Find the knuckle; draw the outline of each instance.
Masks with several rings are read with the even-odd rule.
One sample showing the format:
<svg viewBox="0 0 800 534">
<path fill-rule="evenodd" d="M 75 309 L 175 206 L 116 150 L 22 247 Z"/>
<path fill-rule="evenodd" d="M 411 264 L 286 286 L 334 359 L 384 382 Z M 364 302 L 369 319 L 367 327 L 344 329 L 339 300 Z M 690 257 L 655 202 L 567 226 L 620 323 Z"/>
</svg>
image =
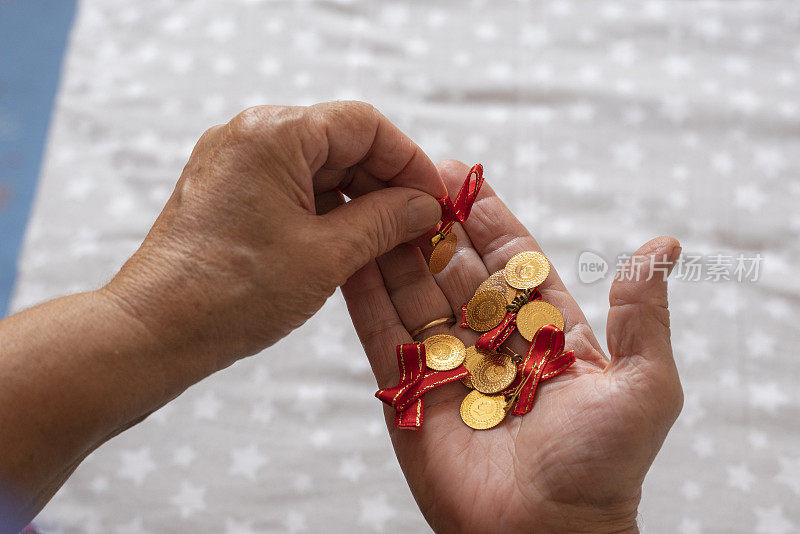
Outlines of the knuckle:
<svg viewBox="0 0 800 534">
<path fill-rule="evenodd" d="M 234 117 L 228 124 L 229 134 L 233 140 L 238 141 L 251 142 L 255 140 L 261 141 L 265 137 L 286 135 L 297 131 L 306 125 L 307 119 L 304 108 L 280 106 L 255 106 L 244 110 Z"/>
<path fill-rule="evenodd" d="M 197 143 L 197 145 L 213 143 L 217 139 L 218 139 L 221 133 L 224 129 L 224 125 L 219 124 L 210 127 L 201 135 Z"/>
<path fill-rule="evenodd" d="M 377 110 L 373 105 L 363 101 L 353 100 L 331 102 L 320 105 L 320 110 L 331 115 L 340 114 L 344 114 L 355 117 L 361 117 L 366 118 L 374 116 L 378 114 Z"/>
</svg>

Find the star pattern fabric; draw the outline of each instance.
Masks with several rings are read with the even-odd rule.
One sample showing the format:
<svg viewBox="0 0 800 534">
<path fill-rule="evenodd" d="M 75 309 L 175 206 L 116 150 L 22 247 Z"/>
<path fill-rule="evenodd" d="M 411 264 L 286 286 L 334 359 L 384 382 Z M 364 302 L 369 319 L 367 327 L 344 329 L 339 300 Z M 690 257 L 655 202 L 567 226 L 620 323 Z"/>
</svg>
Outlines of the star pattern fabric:
<svg viewBox="0 0 800 534">
<path fill-rule="evenodd" d="M 640 513 L 646 532 L 800 532 L 800 454 L 798 328 L 800 305 L 800 214 L 800 4 L 789 0 L 696 2 L 591 0 L 421 2 L 210 0 L 204 2 L 83 0 L 71 38 L 36 202 L 26 238 L 13 305 L 16 310 L 61 294 L 94 288 L 112 275 L 139 244 L 170 194 L 192 147 L 205 129 L 254 104 L 305 104 L 334 99 L 362 99 L 374 104 L 436 159 L 448 157 L 485 164 L 486 178 L 539 240 L 603 339 L 608 285 L 618 259 L 658 233 L 677 235 L 685 253 L 703 255 L 707 264 L 700 281 L 674 281 L 671 286 L 673 342 L 686 394 L 685 409 L 648 476 Z M 45 533 L 239 532 L 428 532 L 396 464 L 373 393 L 375 386 L 339 293 L 312 320 L 263 355 L 247 359 L 193 387 L 175 401 L 89 456 L 36 520 Z M 758 253 L 764 258 L 757 282 L 724 280 L 727 258 Z M 608 260 L 610 274 L 595 284 L 580 283 L 575 260 L 586 249 Z"/>
</svg>

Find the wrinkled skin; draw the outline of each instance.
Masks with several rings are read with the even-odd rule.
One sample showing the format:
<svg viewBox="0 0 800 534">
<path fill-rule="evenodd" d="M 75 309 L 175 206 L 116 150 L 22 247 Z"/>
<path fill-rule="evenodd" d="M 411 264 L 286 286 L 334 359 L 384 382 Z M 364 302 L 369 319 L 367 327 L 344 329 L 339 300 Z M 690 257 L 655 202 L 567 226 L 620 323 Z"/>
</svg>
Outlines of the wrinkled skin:
<svg viewBox="0 0 800 534">
<path fill-rule="evenodd" d="M 313 315 L 340 284 L 371 259 L 430 230 L 442 216 L 437 199 L 447 191 L 434 165 L 416 145 L 371 106 L 356 102 L 337 102 L 305 107 L 257 107 L 244 111 L 228 123 L 208 129 L 197 144 L 169 200 L 140 248 L 107 285 L 97 290 L 57 298 L 0 321 L 0 477 L 0 532 L 18 532 L 47 502 L 87 454 L 112 437 L 135 424 L 199 380 L 276 342 Z M 322 214 L 317 205 L 342 201 L 342 192 L 357 199 Z"/>
<path fill-rule="evenodd" d="M 522 418 L 509 416 L 497 428 L 475 432 L 460 420 L 459 407 L 468 390 L 460 382 L 452 383 L 426 394 L 423 430 L 399 430 L 392 426 L 393 411 L 387 407 L 386 417 L 394 447 L 413 494 L 428 521 L 437 532 L 603 532 L 636 531 L 636 517 L 643 479 L 682 406 L 682 391 L 671 351 L 666 282 L 661 274 L 635 281 L 615 280 L 611 288 L 607 332 L 610 360 L 599 345 L 581 310 L 566 290 L 557 273 L 552 271 L 540 288 L 545 299 L 558 307 L 565 316 L 566 347 L 575 351 L 578 360 L 567 372 L 540 385 L 532 412 Z M 361 269 L 343 288 L 353 320 L 381 388 L 397 384 L 398 376 L 395 345 L 412 341 L 408 333 L 434 319 L 451 315 L 470 297 L 480 282 L 502 267 L 516 252 L 541 249 L 486 183 L 464 228 L 457 228 L 460 249 L 446 270 L 434 277 L 428 272 L 419 249 L 403 244 Z M 653 254 L 660 267 L 673 264 L 681 250 L 674 238 L 657 238 L 638 249 L 637 260 Z M 468 167 L 450 160 L 438 166 L 452 195 L 458 189 Z M 435 327 L 417 337 L 417 341 L 436 333 L 450 333 L 471 344 L 477 335 L 456 327 Z M 511 347 L 520 354 L 528 344 L 515 332 Z M 646 275 L 651 260 L 645 260 L 643 271 Z"/>
<path fill-rule="evenodd" d="M 209 347 L 223 359 L 213 364 L 217 368 L 269 346 L 305 322 L 346 279 L 371 258 L 429 230 L 439 218 L 440 210 L 434 198 L 444 194 L 444 186 L 434 166 L 423 152 L 370 105 L 356 102 L 337 102 L 306 107 L 262 106 L 246 110 L 227 124 L 210 128 L 197 143 L 172 196 L 141 247 L 106 289 L 161 336 L 173 336 L 180 342 Z M 405 202 L 419 196 L 428 201 L 427 221 L 408 221 Z M 342 192 L 357 199 L 324 214 L 317 214 L 317 204 L 343 201 Z"/>
</svg>

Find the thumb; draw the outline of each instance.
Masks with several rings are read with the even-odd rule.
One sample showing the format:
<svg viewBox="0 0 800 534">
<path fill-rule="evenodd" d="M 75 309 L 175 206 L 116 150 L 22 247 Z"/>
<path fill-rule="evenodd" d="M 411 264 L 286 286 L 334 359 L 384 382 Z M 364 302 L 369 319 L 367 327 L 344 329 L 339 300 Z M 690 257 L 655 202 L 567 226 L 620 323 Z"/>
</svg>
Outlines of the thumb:
<svg viewBox="0 0 800 534">
<path fill-rule="evenodd" d="M 669 316 L 667 292 L 667 278 L 680 254 L 681 247 L 673 237 L 658 237 L 645 244 L 620 268 L 612 284 L 609 295 L 610 307 L 607 323 L 607 337 L 611 360 L 611 372 L 635 369 L 641 371 L 645 365 L 649 376 L 677 380 L 677 373 L 671 351 Z"/>
<path fill-rule="evenodd" d="M 334 256 L 340 259 L 349 276 L 372 259 L 392 249 L 399 244 L 409 241 L 428 232 L 441 219 L 441 209 L 437 200 L 432 196 L 415 189 L 396 187 L 390 187 L 368 193 L 341 205 L 321 217 L 332 247 Z"/>
</svg>

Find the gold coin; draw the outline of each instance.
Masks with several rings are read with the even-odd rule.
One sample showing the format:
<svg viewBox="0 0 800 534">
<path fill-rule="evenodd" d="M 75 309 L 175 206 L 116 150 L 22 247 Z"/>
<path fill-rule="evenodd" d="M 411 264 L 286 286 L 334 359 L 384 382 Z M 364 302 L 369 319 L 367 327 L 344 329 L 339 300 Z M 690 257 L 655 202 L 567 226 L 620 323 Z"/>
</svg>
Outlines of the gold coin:
<svg viewBox="0 0 800 534">
<path fill-rule="evenodd" d="M 490 330 L 496 326 L 502 321 L 506 314 L 506 308 L 507 302 L 503 293 L 497 290 L 489 289 L 475 294 L 467 305 L 466 312 L 466 321 L 468 326 L 475 331 L 484 332 Z"/>
<path fill-rule="evenodd" d="M 467 387 L 471 389 L 474 389 L 470 376 L 466 376 L 461 379 L 461 382 Z"/>
<path fill-rule="evenodd" d="M 548 276 L 550 267 L 548 259 L 542 253 L 533 251 L 526 251 L 518 254 L 511 258 L 504 269 L 504 275 L 507 282 L 510 286 L 519 289 L 528 289 L 533 288 L 541 284 Z"/>
<path fill-rule="evenodd" d="M 474 389 L 487 394 L 495 394 L 507 388 L 513 381 L 517 373 L 517 369 L 510 356 L 497 353 L 484 357 L 479 361 L 472 372 L 472 382 Z"/>
<path fill-rule="evenodd" d="M 517 329 L 522 336 L 530 342 L 538 330 L 543 326 L 551 324 L 562 330 L 564 327 L 564 318 L 560 311 L 550 303 L 539 300 L 527 303 L 520 309 L 516 317 Z"/>
<path fill-rule="evenodd" d="M 465 360 L 464 364 L 467 369 L 471 372 L 473 371 L 474 367 L 484 356 L 486 352 L 478 348 L 474 345 L 472 345 L 466 348 Z"/>
<path fill-rule="evenodd" d="M 506 402 L 504 396 L 500 395 L 491 396 L 483 394 L 478 391 L 471 391 L 462 402 L 460 409 L 461 417 L 465 424 L 472 428 L 481 430 L 492 428 L 501 422 L 504 418 L 506 414 L 505 407 Z"/>
<path fill-rule="evenodd" d="M 491 275 L 488 279 L 481 283 L 477 289 L 476 294 L 484 290 L 493 289 L 501 291 L 505 296 L 508 304 L 510 304 L 520 291 L 512 287 L 506 282 L 503 270 L 500 270 Z"/>
<path fill-rule="evenodd" d="M 426 363 L 429 368 L 441 371 L 453 369 L 457 367 L 463 363 L 466 355 L 466 350 L 462 341 L 453 336 L 444 334 L 430 336 L 423 343 L 426 350 Z"/>
<path fill-rule="evenodd" d="M 436 274 L 440 273 L 449 263 L 455 253 L 457 245 L 457 237 L 454 232 L 450 232 L 442 239 L 437 242 L 431 254 L 429 261 L 429 266 L 431 273 Z"/>
</svg>

